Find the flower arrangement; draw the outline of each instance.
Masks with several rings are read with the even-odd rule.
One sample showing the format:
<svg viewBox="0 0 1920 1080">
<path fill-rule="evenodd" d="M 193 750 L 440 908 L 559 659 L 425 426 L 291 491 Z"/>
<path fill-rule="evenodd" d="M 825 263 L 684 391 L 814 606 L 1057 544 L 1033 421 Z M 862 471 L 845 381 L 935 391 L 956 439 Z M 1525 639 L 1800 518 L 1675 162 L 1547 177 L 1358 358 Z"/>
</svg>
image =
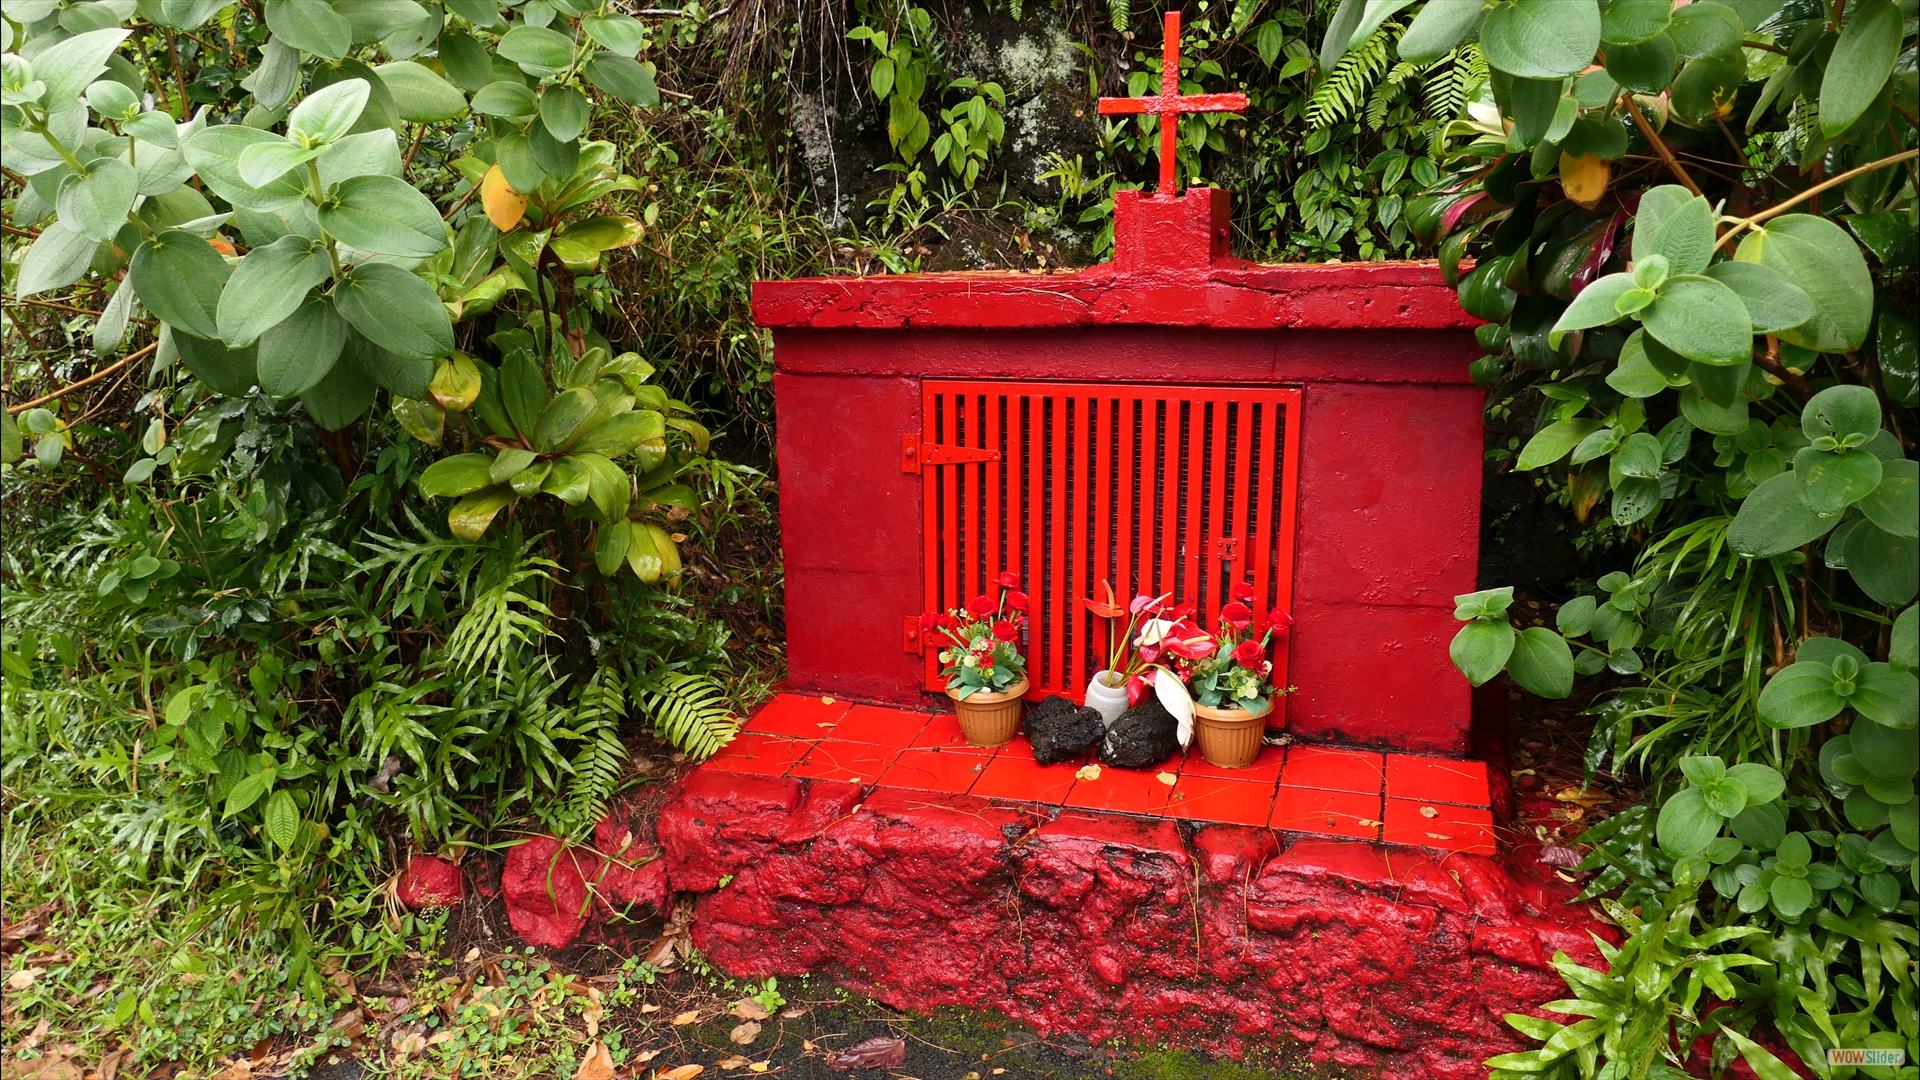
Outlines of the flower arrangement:
<svg viewBox="0 0 1920 1080">
<path fill-rule="evenodd" d="M 1167 669 L 1162 660 L 1168 657 L 1194 659 L 1211 654 L 1213 639 L 1191 621 L 1195 606 L 1190 603 L 1173 604 L 1171 592 L 1158 596 L 1137 595 L 1125 608 L 1119 606 L 1110 581 L 1099 582 L 1105 598 L 1082 601 L 1091 614 L 1109 620 L 1110 652 L 1103 675 L 1110 688 L 1126 687 L 1129 705 L 1138 705 L 1154 685 L 1156 673 Z M 1119 619 L 1127 618 L 1123 628 Z"/>
<path fill-rule="evenodd" d="M 1276 690 L 1271 681 L 1273 666 L 1266 653 L 1276 636 L 1285 638 L 1293 621 L 1286 612 L 1275 610 L 1256 627 L 1250 605 L 1254 598 L 1252 588 L 1241 582 L 1232 588 L 1230 602 L 1220 609 L 1218 635 L 1207 640 L 1204 647 L 1198 637 L 1185 642 L 1175 666 L 1197 704 L 1213 709 L 1240 708 L 1259 716 L 1269 710 L 1272 698 L 1291 691 L 1291 687 Z"/>
<path fill-rule="evenodd" d="M 969 601 L 964 607 L 920 615 L 921 631 L 942 646 L 939 656 L 949 694 L 961 702 L 980 692 L 1002 693 L 1026 677 L 1025 661 L 1017 645 L 1026 626 L 1029 597 L 1018 591 L 1019 577 L 1011 572 L 1002 572 L 995 580 L 997 598 L 983 594 Z"/>
</svg>

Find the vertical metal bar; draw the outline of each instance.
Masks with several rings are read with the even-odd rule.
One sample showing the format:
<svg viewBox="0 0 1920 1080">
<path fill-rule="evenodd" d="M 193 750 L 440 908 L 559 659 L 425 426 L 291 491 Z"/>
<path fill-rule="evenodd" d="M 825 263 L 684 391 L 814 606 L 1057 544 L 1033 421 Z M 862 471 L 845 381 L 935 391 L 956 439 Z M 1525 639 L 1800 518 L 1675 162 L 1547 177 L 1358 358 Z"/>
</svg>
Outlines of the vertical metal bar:
<svg viewBox="0 0 1920 1080">
<path fill-rule="evenodd" d="M 1233 537 L 1236 558 L 1228 563 L 1227 580 L 1229 589 L 1245 579 L 1243 563 L 1264 560 L 1253 545 L 1249 481 L 1253 440 L 1251 426 L 1255 403 L 1243 399 L 1233 405 L 1233 507 L 1220 531 L 1220 535 Z"/>
<path fill-rule="evenodd" d="M 1257 615 L 1262 615 L 1274 607 L 1272 566 L 1275 561 L 1274 531 L 1275 527 L 1274 514 L 1278 491 L 1283 482 L 1279 438 L 1282 428 L 1281 409 L 1277 402 L 1267 401 L 1260 405 L 1260 419 L 1253 429 L 1258 435 L 1257 483 L 1259 491 L 1253 506 L 1253 545 L 1252 554 Z"/>
<path fill-rule="evenodd" d="M 1303 391 L 1295 389 L 1279 392 L 1285 407 L 1274 410 L 1281 413 L 1284 436 L 1280 498 L 1280 528 L 1276 546 L 1270 557 L 1276 568 L 1278 603 L 1280 610 L 1292 612 L 1293 570 L 1297 521 L 1297 498 Z M 1275 659 L 1275 683 L 1280 686 L 1286 686 L 1288 649 L 1280 649 Z M 1277 721 L 1284 721 L 1285 698 L 1279 700 Z"/>
<path fill-rule="evenodd" d="M 1203 563 L 1205 582 L 1202 626 L 1211 630 L 1216 624 L 1219 609 L 1227 601 L 1223 568 L 1227 554 L 1222 548 L 1222 540 L 1227 534 L 1227 467 L 1228 411 L 1231 399 L 1220 397 L 1209 402 L 1207 407 L 1210 423 L 1207 437 L 1211 446 L 1210 463 L 1206 479 L 1206 516 L 1202 524 L 1202 543 L 1206 551 Z"/>
<path fill-rule="evenodd" d="M 1030 622 L 1029 647 L 1027 655 L 1031 686 L 1036 689 L 1044 684 L 1048 676 L 1043 647 L 1049 636 L 1046 624 L 1050 570 L 1047 564 L 1045 541 L 1046 505 L 1048 480 L 1045 470 L 1046 420 L 1046 398 L 1036 389 L 1027 396 L 1028 431 L 1027 436 L 1027 519 L 1030 567 L 1030 595 L 1033 601 Z"/>
<path fill-rule="evenodd" d="M 1116 544 L 1114 585 L 1119 604 L 1126 605 L 1134 594 L 1132 582 L 1133 554 L 1133 505 L 1136 494 L 1134 470 L 1135 452 L 1135 433 L 1134 411 L 1140 399 L 1138 394 L 1122 395 L 1119 401 L 1118 479 L 1116 489 Z"/>
<path fill-rule="evenodd" d="M 1111 580 L 1114 537 L 1112 530 L 1112 492 L 1118 494 L 1113 485 L 1113 451 L 1110 446 L 1116 425 L 1114 415 L 1116 403 L 1103 392 L 1092 399 L 1091 426 L 1095 441 L 1093 480 L 1095 485 L 1092 530 L 1095 551 L 1092 568 L 1083 590 L 1085 597 L 1096 597 L 1099 588 L 1098 581 Z M 1106 622 L 1096 619 L 1082 607 L 1076 606 L 1076 616 L 1087 631 L 1088 647 L 1080 651 L 1087 665 L 1086 678 L 1076 680 L 1075 686 L 1083 688 L 1092 675 L 1103 667 L 1101 656 L 1109 647 Z"/>
<path fill-rule="evenodd" d="M 1180 400 L 1170 395 L 1164 399 L 1164 419 L 1161 424 L 1159 460 L 1157 464 L 1161 487 L 1160 526 L 1160 540 L 1154 561 L 1156 580 L 1154 593 L 1179 593 L 1177 534 L 1180 468 Z"/>
<path fill-rule="evenodd" d="M 986 462 L 981 465 L 985 483 L 982 552 L 985 571 L 990 577 L 1003 569 L 1017 569 L 1001 554 L 1001 501 L 1000 488 L 1007 466 L 1004 457 L 1001 462 Z M 985 403 L 983 411 L 982 447 L 1004 452 L 999 388 L 989 383 L 985 390 Z"/>
<path fill-rule="evenodd" d="M 946 608 L 942 585 L 940 555 L 942 528 L 938 482 L 938 470 L 922 467 L 920 473 L 923 508 L 923 551 L 926 609 L 933 612 Z M 923 383 L 923 405 L 921 431 L 937 430 L 941 393 L 933 383 Z M 925 688 L 935 691 L 942 689 L 936 649 L 925 648 Z"/>
<path fill-rule="evenodd" d="M 1193 394 L 1190 399 L 1190 415 L 1185 466 L 1186 476 L 1185 506 L 1186 522 L 1184 593 L 1204 611 L 1209 601 L 1201 580 L 1201 568 L 1206 538 L 1201 526 L 1206 497 L 1206 474 L 1205 435 L 1207 402 L 1200 394 Z"/>
<path fill-rule="evenodd" d="M 1069 576 L 1066 555 L 1067 525 L 1070 496 L 1068 487 L 1071 470 L 1069 449 L 1070 405 L 1072 399 L 1065 393 L 1050 395 L 1052 408 L 1051 431 L 1052 460 L 1047 482 L 1051 496 L 1049 512 L 1048 611 L 1049 616 L 1048 655 L 1049 689 L 1058 690 L 1068 672 L 1064 662 L 1064 625 L 1062 606 Z"/>
<path fill-rule="evenodd" d="M 1023 487 L 1028 475 L 1022 452 L 1023 393 L 1019 386 L 1007 383 L 1005 412 L 1002 421 L 1006 442 L 1002 460 L 1006 477 L 1006 491 L 1004 507 L 1006 556 L 1002 561 L 1022 575 L 1025 591 L 1035 596 L 1040 595 L 1033 568 L 1023 551 Z M 1030 611 L 1029 638 L 1022 645 L 1024 655 L 1031 661 L 1033 646 L 1041 640 L 1039 622 L 1030 618 L 1038 613 Z"/>
<path fill-rule="evenodd" d="M 958 478 L 950 467 L 939 467 L 931 470 L 939 476 L 946 524 L 941 537 L 945 568 L 944 581 L 952 601 L 948 607 L 964 604 L 967 598 L 964 571 L 958 560 L 958 537 L 961 527 L 958 517 Z M 958 404 L 965 394 L 964 388 L 956 387 L 947 395 L 936 437 L 937 444 L 950 444 L 956 433 Z"/>
</svg>

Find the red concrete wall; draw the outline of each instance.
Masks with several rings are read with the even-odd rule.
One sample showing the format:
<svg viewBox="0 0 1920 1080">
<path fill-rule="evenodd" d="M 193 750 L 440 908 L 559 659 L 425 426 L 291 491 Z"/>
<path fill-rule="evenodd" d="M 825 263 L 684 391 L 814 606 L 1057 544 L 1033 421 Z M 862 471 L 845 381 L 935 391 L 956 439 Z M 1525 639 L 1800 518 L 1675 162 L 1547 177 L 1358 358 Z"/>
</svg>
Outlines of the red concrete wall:
<svg viewBox="0 0 1920 1080">
<path fill-rule="evenodd" d="M 1453 595 L 1475 588 L 1482 447 L 1481 392 L 1466 379 L 1466 364 L 1479 353 L 1467 328 L 1254 330 L 1107 325 L 1081 328 L 1006 330 L 775 329 L 776 397 L 791 686 L 797 689 L 902 705 L 922 700 L 922 660 L 902 647 L 902 623 L 923 608 L 920 478 L 899 469 L 901 435 L 920 431 L 919 378 L 1002 378 L 1303 386 L 1291 679 L 1300 688 L 1288 703 L 1287 726 L 1304 738 L 1457 755 L 1467 752 L 1470 689 L 1448 660 Z"/>
</svg>

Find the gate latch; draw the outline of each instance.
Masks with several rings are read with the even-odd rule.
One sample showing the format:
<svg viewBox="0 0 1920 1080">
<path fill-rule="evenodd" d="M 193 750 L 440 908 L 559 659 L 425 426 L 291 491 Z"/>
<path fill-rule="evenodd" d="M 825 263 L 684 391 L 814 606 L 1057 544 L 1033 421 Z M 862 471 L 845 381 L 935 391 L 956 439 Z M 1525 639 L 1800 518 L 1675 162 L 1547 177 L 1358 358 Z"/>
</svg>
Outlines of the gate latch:
<svg viewBox="0 0 1920 1080">
<path fill-rule="evenodd" d="M 1001 458 L 1000 452 L 984 448 L 942 445 L 922 442 L 919 436 L 907 435 L 903 437 L 903 444 L 901 465 L 903 472 L 918 473 L 930 466 L 984 462 L 998 462 Z"/>
</svg>

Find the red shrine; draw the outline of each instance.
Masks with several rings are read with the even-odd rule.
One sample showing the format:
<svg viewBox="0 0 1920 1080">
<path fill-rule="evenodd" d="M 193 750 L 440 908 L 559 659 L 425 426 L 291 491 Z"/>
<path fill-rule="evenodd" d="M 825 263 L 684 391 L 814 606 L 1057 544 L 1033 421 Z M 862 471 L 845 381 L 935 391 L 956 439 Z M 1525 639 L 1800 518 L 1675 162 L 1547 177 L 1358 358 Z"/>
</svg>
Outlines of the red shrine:
<svg viewBox="0 0 1920 1080">
<path fill-rule="evenodd" d="M 1542 871 L 1526 837 L 1500 836 L 1505 770 L 1473 759 L 1473 694 L 1448 659 L 1454 596 L 1476 588 L 1483 394 L 1467 380 L 1473 326 L 1432 264 L 1256 265 L 1230 256 L 1228 194 L 1208 187 L 1173 194 L 1174 126 L 1180 112 L 1245 107 L 1239 95 L 1179 96 L 1177 15 L 1169 15 L 1162 95 L 1102 103 L 1102 111 L 1162 116 L 1161 193 L 1118 192 L 1113 262 L 1067 274 L 972 273 L 758 282 L 753 311 L 774 334 L 790 683 L 725 749 L 673 788 L 654 828 L 629 804 L 600 824 L 592 850 L 539 837 L 509 855 L 502 887 L 515 928 L 530 941 L 561 946 L 620 906 L 698 893 L 693 939 L 712 962 L 735 977 L 820 973 L 904 1008 L 959 1004 L 1010 1015 L 1043 1033 L 1239 1051 L 1288 1044 L 1312 1059 L 1404 1079 L 1480 1077 L 1486 1056 L 1521 1047 L 1501 1017 L 1563 995 L 1554 953 L 1597 963 L 1590 932 L 1613 934 L 1565 903 L 1573 890 Z M 1148 771 L 1038 764 L 1025 737 L 989 750 L 964 743 L 915 617 L 979 593 L 1010 569 L 1033 597 L 1025 650 L 1033 697 L 1081 694 L 1105 641 L 1082 603 L 1104 579 L 1122 594 L 1175 592 L 1211 622 L 1236 582 L 1253 586 L 1256 608 L 1291 612 L 1292 634 L 1273 654 L 1277 682 L 1298 687 L 1267 720 L 1275 737 L 1249 768 L 1222 769 L 1180 752 Z"/>
</svg>

